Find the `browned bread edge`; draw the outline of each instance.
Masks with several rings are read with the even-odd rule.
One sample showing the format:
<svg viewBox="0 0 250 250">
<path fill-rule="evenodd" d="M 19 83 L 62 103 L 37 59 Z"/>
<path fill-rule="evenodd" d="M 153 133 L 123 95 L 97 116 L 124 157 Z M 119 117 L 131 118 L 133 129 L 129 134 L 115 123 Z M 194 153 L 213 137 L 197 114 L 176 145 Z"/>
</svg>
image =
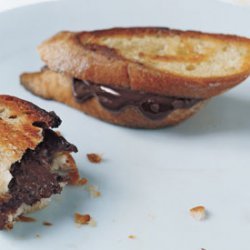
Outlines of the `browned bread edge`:
<svg viewBox="0 0 250 250">
<path fill-rule="evenodd" d="M 60 118 L 53 112 L 48 112 L 40 108 L 32 103 L 13 96 L 5 95 L 0 95 L 0 130 L 1 134 L 0 141 L 0 156 L 1 160 L 0 183 L 0 203 L 2 203 L 9 199 L 9 184 L 13 177 L 11 173 L 11 168 L 12 164 L 22 159 L 27 149 L 35 149 L 43 139 L 43 129 L 59 126 L 61 122 Z M 77 184 L 80 177 L 74 160 L 70 153 L 66 152 L 62 152 L 61 154 L 55 156 L 57 160 L 54 169 L 59 169 L 69 176 L 69 184 Z M 43 208 L 49 200 L 49 198 L 42 198 L 41 200 L 31 206 L 23 203 L 17 210 L 9 211 L 8 216 L 8 220 L 5 225 L 5 229 L 9 229 L 13 227 L 13 224 L 18 217 L 19 216 L 24 213 L 34 211 Z"/>
<path fill-rule="evenodd" d="M 46 125 L 49 129 L 49 127 L 54 128 L 58 127 L 61 123 L 61 119 L 52 111 L 53 112 L 47 112 L 47 111 L 28 101 L 19 98 L 14 96 L 6 95 L 0 95 L 0 104 L 5 106 L 13 112 L 18 116 L 19 114 L 23 114 L 27 115 L 28 119 L 29 119 L 28 122 L 35 123 L 42 123 Z"/>
<path fill-rule="evenodd" d="M 250 67 L 238 74 L 229 75 L 224 77 L 185 77 L 175 74 L 163 72 L 149 67 L 142 64 L 127 60 L 120 55 L 113 49 L 103 46 L 92 44 L 84 44 L 84 41 L 90 38 L 104 35 L 128 35 L 136 33 L 136 35 L 152 34 L 180 34 L 183 36 L 197 36 L 205 39 L 209 37 L 219 38 L 227 42 L 236 41 L 250 45 L 250 39 L 232 35 L 216 34 L 212 34 L 193 31 L 183 31 L 164 28 L 153 27 L 149 28 L 116 28 L 105 30 L 86 32 L 60 32 L 39 46 L 38 50 L 42 59 L 52 70 L 66 73 L 73 77 L 85 80 L 89 80 L 95 83 L 102 83 L 130 88 L 136 90 L 142 90 L 148 92 L 164 94 L 170 96 L 175 96 L 201 98 L 208 98 L 219 94 L 233 87 L 241 82 L 249 76 L 250 72 Z"/>
<path fill-rule="evenodd" d="M 203 100 L 192 107 L 188 109 L 179 109 L 174 111 L 163 119 L 157 120 L 151 120 L 145 117 L 139 110 L 134 107 L 130 106 L 119 112 L 111 112 L 107 110 L 101 106 L 96 98 L 93 98 L 83 103 L 77 103 L 74 98 L 72 92 L 72 78 L 68 76 L 48 70 L 44 71 L 35 73 L 25 73 L 21 75 L 21 84 L 27 89 L 36 95 L 42 97 L 46 99 L 52 99 L 64 103 L 85 113 L 92 116 L 110 123 L 131 127 L 142 128 L 158 128 L 176 124 L 186 119 L 198 111 L 203 105 L 204 101 Z"/>
</svg>

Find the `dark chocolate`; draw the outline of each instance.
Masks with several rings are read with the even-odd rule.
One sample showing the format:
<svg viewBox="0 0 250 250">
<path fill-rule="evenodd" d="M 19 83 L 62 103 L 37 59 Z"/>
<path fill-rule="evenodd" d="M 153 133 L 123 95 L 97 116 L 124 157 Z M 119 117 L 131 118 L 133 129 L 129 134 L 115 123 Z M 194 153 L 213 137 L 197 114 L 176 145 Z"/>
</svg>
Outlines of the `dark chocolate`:
<svg viewBox="0 0 250 250">
<path fill-rule="evenodd" d="M 89 81 L 85 81 L 74 79 L 73 82 L 73 94 L 77 102 L 82 103 L 94 97 L 96 97 L 101 105 L 109 111 L 118 112 L 122 110 L 128 106 L 134 106 L 138 108 L 144 116 L 153 120 L 166 118 L 165 117 L 173 111 L 177 109 L 186 109 L 191 107 L 202 100 L 200 99 L 189 98 L 179 97 L 170 97 L 152 93 L 148 93 L 141 91 L 137 91 L 129 89 L 121 88 L 99 84 L 95 84 Z"/>
<path fill-rule="evenodd" d="M 55 132 L 49 129 L 43 129 L 44 140 L 36 148 L 35 150 L 28 149 L 23 156 L 20 162 L 17 162 L 12 165 L 10 171 L 13 177 L 8 186 L 10 198 L 8 201 L 0 201 L 0 229 L 3 229 L 6 225 L 8 213 L 14 213 L 20 206 L 23 203 L 31 206 L 43 198 L 48 198 L 54 194 L 60 193 L 62 189 L 60 185 L 61 182 L 67 182 L 68 178 L 61 173 L 53 172 L 51 171 L 51 167 L 54 156 L 58 153 L 63 152 L 76 152 L 77 148 L 73 145 L 67 142 L 62 136 L 58 136 Z"/>
</svg>

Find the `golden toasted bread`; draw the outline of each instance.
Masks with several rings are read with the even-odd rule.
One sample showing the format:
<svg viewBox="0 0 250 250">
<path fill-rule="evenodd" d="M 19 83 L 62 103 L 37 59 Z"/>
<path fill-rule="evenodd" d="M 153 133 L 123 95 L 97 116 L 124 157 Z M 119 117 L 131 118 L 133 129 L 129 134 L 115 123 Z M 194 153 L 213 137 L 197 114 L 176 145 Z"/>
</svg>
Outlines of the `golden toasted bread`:
<svg viewBox="0 0 250 250">
<path fill-rule="evenodd" d="M 208 98 L 219 94 L 243 81 L 250 73 L 250 39 L 231 35 L 210 34 L 192 31 L 182 31 L 163 28 L 116 28 L 114 29 L 86 32 L 61 32 L 40 45 L 38 50 L 42 59 L 51 70 L 66 73 L 73 77 L 84 80 L 129 88 L 133 90 L 139 90 L 171 96 L 198 98 Z"/>
<path fill-rule="evenodd" d="M 13 223 L 18 216 L 26 212 L 43 207 L 48 201 L 51 195 L 45 194 L 46 178 L 53 178 L 57 172 L 64 172 L 65 176 L 69 175 L 69 178 L 56 179 L 55 182 L 59 193 L 61 186 L 68 182 L 72 182 L 71 177 L 75 179 L 78 173 L 73 159 L 69 152 L 76 151 L 75 147 L 67 142 L 63 137 L 59 136 L 49 128 L 58 127 L 61 122 L 60 118 L 53 112 L 47 112 L 31 103 L 12 96 L 0 95 L 0 131 L 1 135 L 0 140 L 0 229 L 6 228 L 10 228 Z M 53 155 L 49 155 L 48 159 L 44 158 L 39 161 L 39 150 L 44 150 L 43 157 L 47 150 L 45 142 L 45 137 L 53 143 L 53 138 L 56 138 L 55 149 Z M 49 173 L 50 170 L 46 170 L 43 177 L 43 164 L 45 160 L 53 173 Z M 22 200 L 23 194 L 29 195 L 29 202 Z M 60 146 L 61 141 L 70 146 L 67 149 Z M 39 189 L 39 197 L 30 198 Z M 43 179 L 40 186 L 38 179 Z M 39 168 L 39 172 L 35 172 L 35 168 Z M 34 158 L 40 164 L 34 163 Z M 33 184 L 36 178 L 37 185 Z M 30 177 L 33 181 L 28 182 Z M 34 164 L 34 170 L 31 169 Z M 54 185 L 50 184 L 52 189 Z M 72 172 L 75 173 L 73 177 Z"/>
<path fill-rule="evenodd" d="M 176 124 L 186 119 L 199 110 L 206 100 L 223 92 L 238 84 L 248 77 L 250 73 L 250 39 L 233 35 L 211 34 L 201 32 L 173 30 L 166 28 L 116 28 L 89 32 L 61 32 L 41 44 L 38 48 L 41 57 L 47 66 L 42 72 L 22 75 L 21 82 L 26 88 L 35 94 L 48 99 L 52 99 L 65 103 L 90 115 L 115 124 L 133 127 L 150 128 L 156 128 Z M 114 109 L 115 104 L 120 109 Z M 123 102 L 124 106 L 119 106 Z"/>
<path fill-rule="evenodd" d="M 76 102 L 72 92 L 72 85 L 73 79 L 69 76 L 49 70 L 43 70 L 42 72 L 32 73 L 25 73 L 21 75 L 21 84 L 27 89 L 36 95 L 46 99 L 52 99 L 66 104 L 72 107 L 82 111 L 87 114 L 105 121 L 111 123 L 124 126 L 140 128 L 158 128 L 176 124 L 186 119 L 195 113 L 204 105 L 204 101 L 200 101 L 195 105 L 187 109 L 177 109 L 162 119 L 152 120 L 147 118 L 136 108 L 132 106 L 129 106 L 118 112 L 110 112 L 101 105 L 96 97 L 90 99 L 82 103 Z"/>
</svg>

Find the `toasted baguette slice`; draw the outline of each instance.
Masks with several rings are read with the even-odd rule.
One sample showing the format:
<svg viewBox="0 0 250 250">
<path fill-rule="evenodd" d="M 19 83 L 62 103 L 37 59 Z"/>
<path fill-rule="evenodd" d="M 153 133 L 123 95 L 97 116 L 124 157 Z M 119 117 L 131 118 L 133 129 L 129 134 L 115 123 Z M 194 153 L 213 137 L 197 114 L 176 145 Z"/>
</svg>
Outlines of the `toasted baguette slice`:
<svg viewBox="0 0 250 250">
<path fill-rule="evenodd" d="M 110 112 L 101 105 L 96 97 L 90 99 L 83 103 L 77 102 L 72 93 L 72 86 L 73 80 L 70 76 L 52 71 L 47 69 L 36 73 L 25 73 L 21 75 L 21 84 L 27 89 L 36 95 L 37 95 L 46 99 L 52 99 L 66 104 L 90 115 L 110 123 L 131 127 L 144 128 L 158 128 L 176 124 L 186 119 L 198 111 L 203 105 L 205 101 L 201 101 L 189 108 L 185 109 L 177 109 L 162 119 L 152 120 L 145 117 L 138 109 L 133 106 L 129 106 L 118 112 Z"/>
<path fill-rule="evenodd" d="M 77 181 L 79 175 L 74 161 L 70 153 L 77 150 L 76 147 L 67 142 L 64 138 L 51 130 L 51 128 L 59 126 L 61 122 L 60 118 L 53 112 L 47 112 L 29 102 L 10 96 L 0 95 L 0 130 L 1 134 L 0 139 L 0 229 L 7 229 L 11 228 L 17 217 L 24 213 L 44 207 L 50 199 L 51 195 L 60 192 L 61 188 L 68 182 L 72 183 Z M 55 145 L 52 153 L 45 145 Z M 58 141 L 53 143 L 54 137 Z"/>
<path fill-rule="evenodd" d="M 114 29 L 86 32 L 61 32 L 51 38 L 40 45 L 38 50 L 43 61 L 54 71 L 64 72 L 73 77 L 84 80 L 89 80 L 95 83 L 109 84 L 147 92 L 163 94 L 169 96 L 200 98 L 206 99 L 219 94 L 243 81 L 250 73 L 250 39 L 231 35 L 210 34 L 192 31 L 182 31 L 163 28 L 114 28 Z"/>
</svg>

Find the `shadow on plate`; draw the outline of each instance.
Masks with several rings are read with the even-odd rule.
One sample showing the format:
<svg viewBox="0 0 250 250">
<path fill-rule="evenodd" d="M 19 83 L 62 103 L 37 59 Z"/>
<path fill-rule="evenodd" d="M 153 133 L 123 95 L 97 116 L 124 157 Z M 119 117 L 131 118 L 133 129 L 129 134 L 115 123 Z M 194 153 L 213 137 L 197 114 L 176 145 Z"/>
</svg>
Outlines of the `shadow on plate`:
<svg viewBox="0 0 250 250">
<path fill-rule="evenodd" d="M 237 133 L 247 131 L 249 131 L 250 127 L 250 117 L 249 113 L 250 107 L 250 100 L 242 99 L 236 97 L 228 96 L 221 96 L 213 99 L 199 112 L 195 115 L 185 122 L 177 126 L 170 129 L 171 133 L 174 132 L 186 136 L 197 136 L 210 134 L 227 133 Z"/>
</svg>

